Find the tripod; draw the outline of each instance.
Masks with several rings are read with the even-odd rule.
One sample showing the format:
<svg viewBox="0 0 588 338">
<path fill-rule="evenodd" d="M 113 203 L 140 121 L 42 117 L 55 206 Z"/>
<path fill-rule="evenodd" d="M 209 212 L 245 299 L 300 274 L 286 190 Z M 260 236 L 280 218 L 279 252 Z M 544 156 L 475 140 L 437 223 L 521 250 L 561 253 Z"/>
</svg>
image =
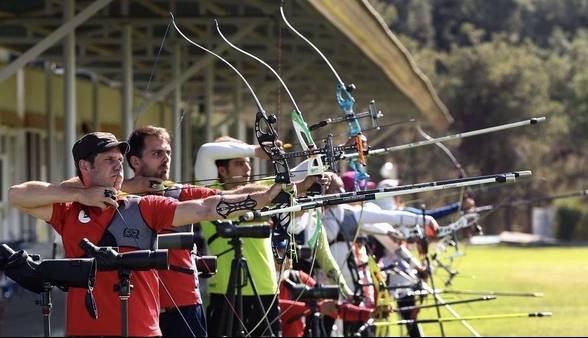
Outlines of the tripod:
<svg viewBox="0 0 588 338">
<path fill-rule="evenodd" d="M 331 332 L 327 332 L 324 321 L 324 317 L 321 313 L 318 304 L 318 299 L 312 297 L 308 299 L 308 304 L 310 311 L 310 316 L 308 317 L 309 321 L 306 325 L 311 337 L 329 337 Z"/>
<path fill-rule="evenodd" d="M 275 336 L 271 329 L 271 325 L 267 316 L 265 316 L 266 311 L 257 290 L 246 259 L 243 255 L 242 249 L 243 243 L 241 237 L 233 237 L 228 243 L 233 247 L 225 251 L 218 255 L 219 257 L 231 251 L 234 251 L 234 257 L 231 264 L 231 272 L 227 288 L 227 298 L 230 304 L 234 304 L 237 311 L 238 318 L 243 318 L 243 301 L 242 288 L 246 286 L 247 282 L 251 283 L 253 293 L 258 302 L 259 308 L 263 311 L 265 324 L 266 324 L 271 336 Z M 233 328 L 234 324 L 234 315 L 229 307 L 225 307 L 222 314 L 223 323 L 226 323 L 224 336 L 244 336 L 245 334 L 243 326 L 234 332 Z"/>
<path fill-rule="evenodd" d="M 51 296 L 52 284 L 45 282 L 43 285 L 43 290 L 41 293 L 41 299 L 36 304 L 41 306 L 41 313 L 43 318 L 44 337 L 51 337 L 51 311 L 52 305 L 51 300 Z"/>
<path fill-rule="evenodd" d="M 131 292 L 133 286 L 130 281 L 132 270 L 123 268 L 119 270 L 119 283 L 114 285 L 114 291 L 118 292 L 119 297 L 121 305 L 121 317 L 122 321 L 121 330 L 121 337 L 128 337 L 128 303 Z"/>
</svg>

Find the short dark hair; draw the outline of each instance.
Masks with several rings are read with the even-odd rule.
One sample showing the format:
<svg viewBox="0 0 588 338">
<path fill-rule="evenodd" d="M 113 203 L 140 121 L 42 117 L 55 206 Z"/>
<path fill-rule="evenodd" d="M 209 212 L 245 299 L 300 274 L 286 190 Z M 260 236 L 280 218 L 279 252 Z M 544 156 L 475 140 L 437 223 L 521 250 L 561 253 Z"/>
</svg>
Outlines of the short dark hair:
<svg viewBox="0 0 588 338">
<path fill-rule="evenodd" d="M 83 183 L 83 177 L 82 179 L 81 171 L 79 167 L 79 162 L 80 160 L 84 160 L 89 161 L 92 167 L 94 166 L 94 162 L 98 154 L 99 153 L 92 153 L 84 158 L 80 158 L 76 163 L 75 161 L 76 174 L 80 179 Z"/>
<path fill-rule="evenodd" d="M 88 160 L 93 167 L 97 154 L 107 151 L 117 146 L 123 155 L 128 152 L 129 146 L 127 142 L 122 141 L 118 141 L 116 137 L 112 133 L 106 132 L 92 132 L 84 135 L 75 142 L 72 148 L 72 153 L 77 174 L 82 180 L 81 171 L 79 167 L 79 160 Z"/>
<path fill-rule="evenodd" d="M 130 148 L 126 155 L 127 162 L 132 169 L 134 169 L 131 162 L 131 156 L 135 156 L 141 158 L 145 147 L 145 139 L 150 136 L 154 136 L 160 138 L 162 138 L 168 142 L 170 142 L 170 136 L 166 129 L 161 127 L 157 127 L 149 125 L 149 126 L 138 128 L 133 131 L 128 140 Z"/>
<path fill-rule="evenodd" d="M 221 136 L 214 140 L 215 143 L 231 142 L 240 143 L 247 144 L 241 140 L 234 138 L 230 136 Z M 222 167 L 228 169 L 229 165 L 229 162 L 233 159 L 221 159 L 219 160 L 215 160 L 215 164 L 217 168 Z"/>
<path fill-rule="evenodd" d="M 215 164 L 217 168 L 222 167 L 227 168 L 228 170 L 229 163 L 231 159 L 223 159 L 221 160 L 215 160 Z"/>
</svg>

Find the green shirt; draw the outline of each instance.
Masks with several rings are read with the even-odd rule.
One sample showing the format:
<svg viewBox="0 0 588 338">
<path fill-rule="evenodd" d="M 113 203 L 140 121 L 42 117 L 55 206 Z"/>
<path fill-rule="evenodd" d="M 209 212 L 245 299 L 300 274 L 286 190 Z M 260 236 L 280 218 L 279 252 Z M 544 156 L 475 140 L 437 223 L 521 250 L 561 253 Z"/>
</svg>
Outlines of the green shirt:
<svg viewBox="0 0 588 338">
<path fill-rule="evenodd" d="M 253 280 L 256 288 L 259 295 L 274 295 L 277 291 L 277 282 L 276 273 L 270 238 L 259 239 L 255 238 L 242 238 L 243 244 L 242 249 L 243 255 L 246 260 Z M 226 294 L 231 271 L 231 266 L 234 255 L 233 247 L 228 243 L 230 239 L 218 237 L 213 242 L 208 244 L 208 254 L 218 256 L 217 261 L 217 273 L 212 277 L 208 279 L 208 291 L 212 294 Z M 210 222 L 201 222 L 203 236 L 207 241 L 217 232 L 215 225 Z M 242 290 L 243 296 L 253 296 L 254 294 L 251 286 L 249 282 Z M 220 256 L 217 255 L 228 250 L 228 252 Z M 242 223 L 238 226 L 249 226 Z M 217 188 L 222 190 L 220 184 Z"/>
</svg>

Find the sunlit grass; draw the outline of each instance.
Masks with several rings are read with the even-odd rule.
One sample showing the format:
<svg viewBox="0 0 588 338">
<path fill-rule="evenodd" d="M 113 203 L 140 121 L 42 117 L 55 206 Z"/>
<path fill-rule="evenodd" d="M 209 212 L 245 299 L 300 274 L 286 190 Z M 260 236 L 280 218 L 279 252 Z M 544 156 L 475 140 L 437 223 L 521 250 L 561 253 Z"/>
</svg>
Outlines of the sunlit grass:
<svg viewBox="0 0 588 338">
<path fill-rule="evenodd" d="M 516 292 L 542 292 L 545 296 L 540 298 L 516 297 L 498 297 L 493 301 L 473 303 L 452 306 L 461 316 L 468 316 L 543 311 L 553 312 L 553 317 L 545 318 L 517 318 L 469 321 L 469 323 L 483 336 L 588 336 L 588 248 L 552 248 L 517 248 L 497 246 L 475 247 L 466 248 L 466 256 L 459 258 L 454 266 L 460 273 L 454 280 L 452 288 L 456 290 L 482 290 Z M 445 335 L 450 336 L 473 336 L 460 322 L 444 323 Z M 427 336 L 440 336 L 439 324 L 425 324 L 423 327 Z M 477 297 L 470 295 L 459 295 L 441 294 L 446 301 Z M 436 275 L 436 288 L 442 288 L 447 275 L 440 270 Z M 427 309 L 420 313 L 419 318 L 436 318 L 435 309 Z M 441 312 L 442 317 L 452 317 L 444 308 Z M 428 297 L 427 302 L 432 302 L 432 298 Z"/>
</svg>

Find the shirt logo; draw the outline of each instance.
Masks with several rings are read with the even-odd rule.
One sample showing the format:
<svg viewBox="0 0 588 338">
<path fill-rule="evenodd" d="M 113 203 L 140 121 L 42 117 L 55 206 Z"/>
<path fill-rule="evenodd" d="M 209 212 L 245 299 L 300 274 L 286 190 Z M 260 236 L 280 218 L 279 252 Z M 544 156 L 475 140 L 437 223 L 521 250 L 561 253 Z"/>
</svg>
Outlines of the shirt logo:
<svg viewBox="0 0 588 338">
<path fill-rule="evenodd" d="M 139 233 L 140 233 L 138 229 L 125 228 L 123 231 L 123 237 L 133 238 L 135 239 L 139 239 Z"/>
<path fill-rule="evenodd" d="M 85 211 L 86 210 L 80 210 L 78 217 L 78 219 L 81 223 L 86 224 L 90 222 L 91 220 L 89 216 Z"/>
</svg>

